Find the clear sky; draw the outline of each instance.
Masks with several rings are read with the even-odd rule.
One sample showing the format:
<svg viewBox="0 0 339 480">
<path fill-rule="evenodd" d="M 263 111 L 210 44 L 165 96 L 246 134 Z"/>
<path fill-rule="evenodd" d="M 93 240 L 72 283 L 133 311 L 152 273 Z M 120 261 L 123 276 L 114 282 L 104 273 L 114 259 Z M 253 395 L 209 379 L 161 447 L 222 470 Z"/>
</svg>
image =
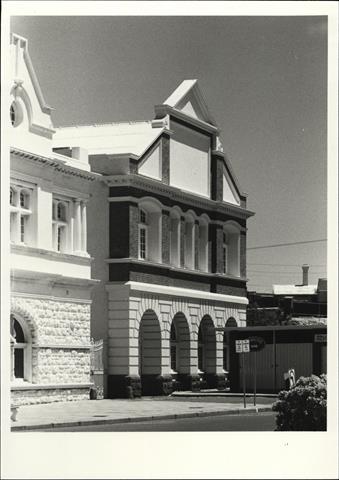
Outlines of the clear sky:
<svg viewBox="0 0 339 480">
<path fill-rule="evenodd" d="M 248 247 L 321 239 L 326 238 L 326 171 L 327 163 L 326 140 L 327 26 L 325 17 L 308 16 L 262 17 L 105 17 L 12 17 L 12 31 L 29 39 L 30 54 L 47 103 L 54 107 L 53 120 L 55 126 L 152 119 L 154 115 L 153 106 L 164 101 L 183 79 L 197 78 L 211 112 L 221 129 L 224 147 L 242 188 L 248 195 L 248 208 L 257 214 L 248 221 Z M 326 242 L 253 250 L 248 250 L 248 288 L 270 292 L 272 283 L 301 283 L 301 264 L 310 263 L 310 283 L 317 283 L 317 278 L 326 276 Z"/>
</svg>

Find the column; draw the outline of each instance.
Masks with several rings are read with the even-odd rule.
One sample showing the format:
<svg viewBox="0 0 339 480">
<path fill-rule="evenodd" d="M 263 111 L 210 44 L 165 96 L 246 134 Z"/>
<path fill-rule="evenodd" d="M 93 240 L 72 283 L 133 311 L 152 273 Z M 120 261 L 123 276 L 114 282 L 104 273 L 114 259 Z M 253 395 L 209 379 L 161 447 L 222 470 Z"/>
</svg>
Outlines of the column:
<svg viewBox="0 0 339 480">
<path fill-rule="evenodd" d="M 80 200 L 76 199 L 74 203 L 74 217 L 75 215 L 74 222 L 74 240 L 73 244 L 74 246 L 74 253 L 78 253 L 79 254 L 81 250 L 81 211 Z"/>
<path fill-rule="evenodd" d="M 81 248 L 82 252 L 86 253 L 87 251 L 87 210 L 86 201 L 82 201 L 81 204 Z"/>
</svg>

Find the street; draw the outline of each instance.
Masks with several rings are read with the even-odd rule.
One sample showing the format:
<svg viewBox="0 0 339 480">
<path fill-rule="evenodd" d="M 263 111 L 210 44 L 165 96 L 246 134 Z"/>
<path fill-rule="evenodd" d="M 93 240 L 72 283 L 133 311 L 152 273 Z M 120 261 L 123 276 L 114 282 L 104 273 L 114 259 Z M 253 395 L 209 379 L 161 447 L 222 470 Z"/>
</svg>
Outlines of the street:
<svg viewBox="0 0 339 480">
<path fill-rule="evenodd" d="M 168 420 L 159 420 L 140 422 L 123 423 L 75 427 L 69 427 L 46 429 L 38 430 L 45 432 L 141 432 L 186 431 L 274 431 L 275 427 L 275 414 L 272 412 L 265 412 L 257 414 L 227 415 L 221 415 L 204 417 L 172 419 Z"/>
</svg>

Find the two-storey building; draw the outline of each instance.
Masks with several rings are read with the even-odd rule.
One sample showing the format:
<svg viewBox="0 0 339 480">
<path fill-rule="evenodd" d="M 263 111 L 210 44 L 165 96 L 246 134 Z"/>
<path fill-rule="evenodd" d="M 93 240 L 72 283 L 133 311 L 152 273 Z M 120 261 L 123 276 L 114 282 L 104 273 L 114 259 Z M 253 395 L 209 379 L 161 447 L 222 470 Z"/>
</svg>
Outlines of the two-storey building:
<svg viewBox="0 0 339 480">
<path fill-rule="evenodd" d="M 11 384 L 12 403 L 19 404 L 88 398 L 90 382 L 90 294 L 92 286 L 95 282 L 91 280 L 91 259 L 87 251 L 87 203 L 90 197 L 90 186 L 97 176 L 91 173 L 87 153 L 80 149 L 74 150 L 72 158 L 54 153 L 52 149 L 53 128 L 51 120 L 51 109 L 45 102 L 28 53 L 27 40 L 12 34 L 11 41 L 10 104 L 8 120 L 10 151 L 10 180 L 9 201 L 11 300 Z"/>
<path fill-rule="evenodd" d="M 93 275 L 104 281 L 95 290 L 92 308 L 92 335 L 104 339 L 106 346 L 105 366 L 107 375 L 107 397 L 170 393 L 176 380 L 182 389 L 199 389 L 202 382 L 212 388 L 224 386 L 229 358 L 227 334 L 215 328 L 229 326 L 246 326 L 246 221 L 253 213 L 246 209 L 246 196 L 241 190 L 220 141 L 218 128 L 206 105 L 196 80 L 184 80 L 164 103 L 155 106 L 155 118 L 151 121 L 118 123 L 58 128 L 54 138 L 54 151 L 69 156 L 74 149 L 84 148 L 88 151 L 91 169 L 101 175 L 101 180 L 92 186 L 92 197 L 88 207 L 88 237 L 89 253 L 94 256 Z"/>
</svg>

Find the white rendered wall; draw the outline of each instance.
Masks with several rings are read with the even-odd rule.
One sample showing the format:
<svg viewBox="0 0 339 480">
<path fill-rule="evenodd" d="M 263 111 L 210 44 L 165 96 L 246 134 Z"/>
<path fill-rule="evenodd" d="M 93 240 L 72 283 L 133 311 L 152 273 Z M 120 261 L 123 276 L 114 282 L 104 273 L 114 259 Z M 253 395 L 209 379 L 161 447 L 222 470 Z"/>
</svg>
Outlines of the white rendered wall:
<svg viewBox="0 0 339 480">
<path fill-rule="evenodd" d="M 224 171 L 223 176 L 223 201 L 234 204 L 239 205 L 240 205 L 240 199 L 238 195 L 236 193 L 234 189 L 231 185 L 231 181 L 228 176 L 226 172 L 227 171 Z"/>
<path fill-rule="evenodd" d="M 139 173 L 146 176 L 157 179 L 161 180 L 161 163 L 160 150 L 160 146 L 158 146 L 150 155 L 139 168 Z"/>
<path fill-rule="evenodd" d="M 171 128 L 174 132 L 170 142 L 170 184 L 177 187 L 206 197 L 210 197 L 210 140 L 208 136 L 199 133 L 171 121 Z"/>
</svg>

